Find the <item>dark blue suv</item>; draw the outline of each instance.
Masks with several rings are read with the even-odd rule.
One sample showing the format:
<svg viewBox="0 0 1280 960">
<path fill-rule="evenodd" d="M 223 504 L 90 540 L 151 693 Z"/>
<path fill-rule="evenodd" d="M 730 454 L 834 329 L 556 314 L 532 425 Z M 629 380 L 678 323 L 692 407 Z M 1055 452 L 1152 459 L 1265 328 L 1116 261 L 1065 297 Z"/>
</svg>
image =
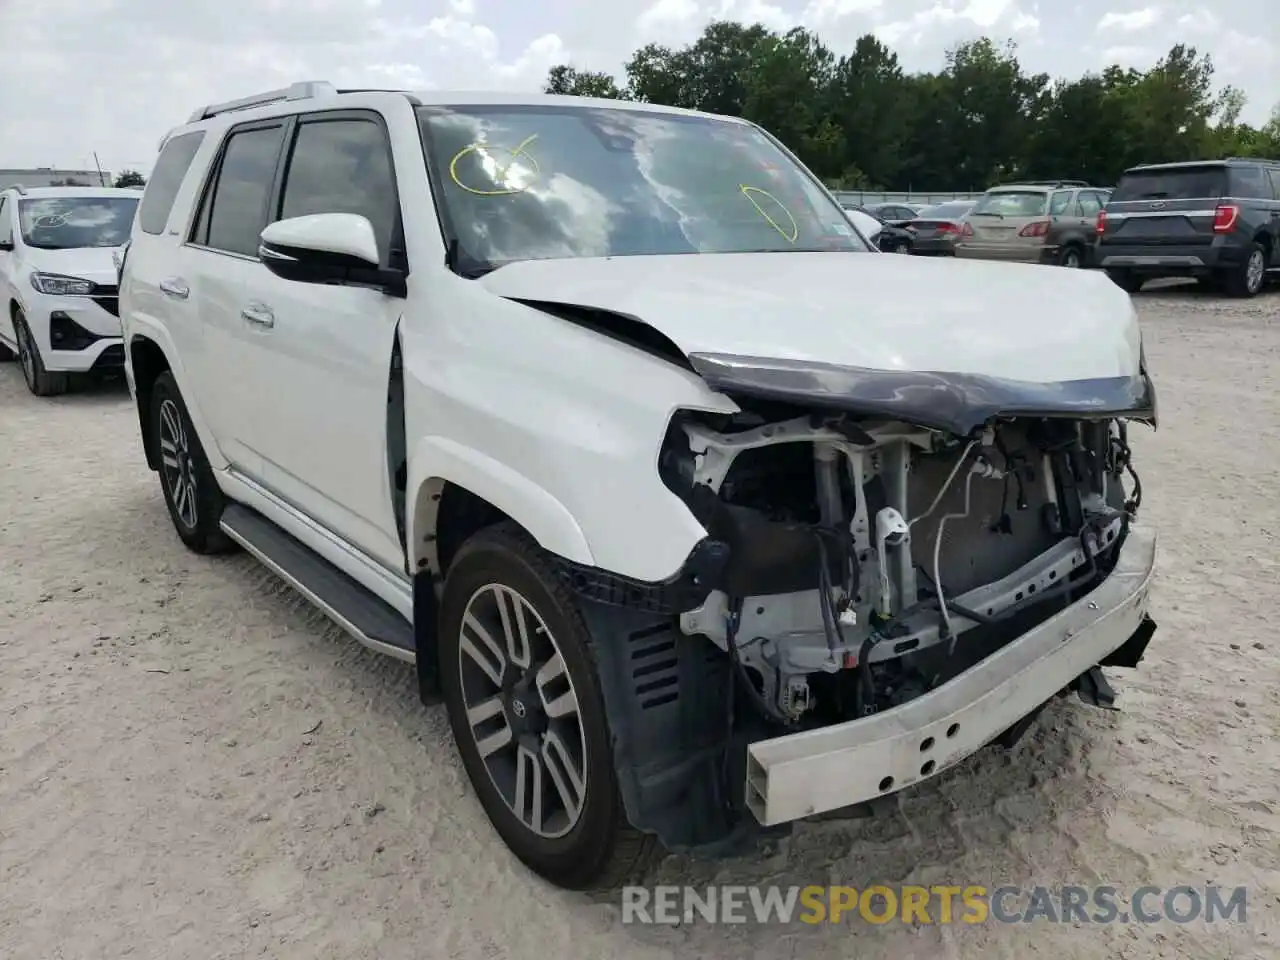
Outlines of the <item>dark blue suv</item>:
<svg viewBox="0 0 1280 960">
<path fill-rule="evenodd" d="M 1252 297 L 1261 290 L 1269 274 L 1280 272 L 1280 161 L 1232 157 L 1226 160 L 1145 165 L 1126 170 L 1097 220 L 1094 259 L 1122 289 L 1135 293 L 1146 281 L 1157 278 L 1187 276 L 1234 296 Z"/>
</svg>

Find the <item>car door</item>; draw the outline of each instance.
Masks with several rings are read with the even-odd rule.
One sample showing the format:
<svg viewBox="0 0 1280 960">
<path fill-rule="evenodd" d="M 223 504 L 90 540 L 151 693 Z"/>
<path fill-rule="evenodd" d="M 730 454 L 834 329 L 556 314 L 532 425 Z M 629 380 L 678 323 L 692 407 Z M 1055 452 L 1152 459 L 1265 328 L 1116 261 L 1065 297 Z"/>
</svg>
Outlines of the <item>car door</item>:
<svg viewBox="0 0 1280 960">
<path fill-rule="evenodd" d="M 229 320 L 241 317 L 241 335 L 254 344 L 245 364 L 253 406 L 247 441 L 262 460 L 262 484 L 360 551 L 391 570 L 404 571 L 404 556 L 392 502 L 387 445 L 388 378 L 403 301 L 377 290 L 351 286 L 319 285 L 284 280 L 254 261 L 245 265 L 254 277 L 226 307 Z M 389 138 L 382 117 L 366 110 L 301 114 L 288 136 L 280 185 L 272 202 L 271 221 L 319 213 L 348 213 L 366 216 L 372 224 L 384 264 L 405 267 L 398 200 Z"/>
<path fill-rule="evenodd" d="M 1280 169 L 1272 168 L 1267 171 L 1271 186 L 1273 198 L 1269 215 L 1272 238 L 1271 251 L 1271 260 L 1272 266 L 1280 268 Z"/>
<path fill-rule="evenodd" d="M 262 483 L 263 407 L 275 391 L 264 381 L 265 370 L 260 358 L 268 330 L 252 320 L 252 306 L 261 300 L 263 285 L 273 279 L 256 255 L 260 231 L 265 228 L 282 161 L 285 138 L 294 121 L 288 117 L 239 124 L 229 129 L 210 172 L 175 273 L 189 293 L 202 342 L 187 370 L 194 381 L 204 416 L 223 456 L 236 472 Z"/>
<path fill-rule="evenodd" d="M 0 295 L 3 295 L 3 303 L 7 304 L 13 295 L 11 274 L 14 260 L 13 245 L 14 239 L 12 217 L 12 204 L 8 203 L 8 197 L 0 194 Z M 0 337 L 7 345 L 16 346 L 16 339 L 9 310 L 0 308 Z"/>
</svg>

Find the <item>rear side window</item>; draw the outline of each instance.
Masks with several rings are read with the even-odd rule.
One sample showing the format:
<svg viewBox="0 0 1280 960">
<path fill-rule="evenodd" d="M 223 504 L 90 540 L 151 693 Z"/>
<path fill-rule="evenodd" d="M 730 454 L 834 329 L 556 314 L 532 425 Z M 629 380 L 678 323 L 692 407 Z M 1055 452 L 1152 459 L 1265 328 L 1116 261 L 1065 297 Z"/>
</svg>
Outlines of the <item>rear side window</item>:
<svg viewBox="0 0 1280 960">
<path fill-rule="evenodd" d="M 385 260 L 392 241 L 398 214 L 394 176 L 387 137 L 381 125 L 371 120 L 356 118 L 309 120 L 299 125 L 283 189 L 280 217 L 287 218 L 322 213 L 347 213 L 365 216 L 373 226 L 380 254 Z"/>
<path fill-rule="evenodd" d="M 284 137 L 284 125 L 280 124 L 233 131 L 225 144 L 215 181 L 208 189 L 193 239 L 197 243 L 219 250 L 256 258 L 262 230 L 268 222 L 268 207 Z"/>
<path fill-rule="evenodd" d="M 1272 190 L 1265 171 L 1260 167 L 1239 166 L 1230 169 L 1230 196 L 1247 199 L 1272 199 Z"/>
<path fill-rule="evenodd" d="M 163 233 L 180 187 L 205 136 L 204 131 L 193 131 L 170 138 L 165 144 L 155 164 L 143 195 L 138 214 L 138 224 L 145 233 L 156 235 Z"/>
<path fill-rule="evenodd" d="M 1111 202 L 1154 200 L 1216 199 L 1223 196 L 1226 183 L 1226 170 L 1224 166 L 1163 169 L 1127 173 L 1121 179 L 1111 197 Z"/>
<path fill-rule="evenodd" d="M 0 242 L 12 242 L 13 237 L 13 233 L 9 210 L 6 203 L 7 198 L 0 195 Z"/>
<path fill-rule="evenodd" d="M 1280 201 L 1280 170 L 1273 169 L 1268 171 L 1269 176 L 1271 183 L 1274 198 Z"/>
<path fill-rule="evenodd" d="M 1017 217 L 1032 216 L 1042 216 L 1045 212 L 1048 194 L 1040 191 L 1000 191 L 986 194 L 978 202 L 971 213 L 978 215 L 984 214 Z"/>
<path fill-rule="evenodd" d="M 1053 216 L 1060 216 L 1066 213 L 1071 203 L 1072 195 L 1072 191 L 1057 191 L 1052 196 L 1049 213 Z"/>
</svg>

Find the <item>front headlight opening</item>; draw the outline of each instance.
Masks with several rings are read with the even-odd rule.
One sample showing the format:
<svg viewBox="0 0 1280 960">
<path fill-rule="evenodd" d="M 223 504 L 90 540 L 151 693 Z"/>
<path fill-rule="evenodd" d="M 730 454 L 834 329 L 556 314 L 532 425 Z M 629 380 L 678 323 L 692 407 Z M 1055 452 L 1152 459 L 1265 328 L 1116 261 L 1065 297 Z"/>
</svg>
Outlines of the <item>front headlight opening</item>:
<svg viewBox="0 0 1280 960">
<path fill-rule="evenodd" d="M 78 278 L 46 273 L 36 272 L 31 275 L 31 284 L 37 292 L 48 295 L 63 296 L 84 296 L 90 294 L 94 286 L 92 282 Z"/>
</svg>

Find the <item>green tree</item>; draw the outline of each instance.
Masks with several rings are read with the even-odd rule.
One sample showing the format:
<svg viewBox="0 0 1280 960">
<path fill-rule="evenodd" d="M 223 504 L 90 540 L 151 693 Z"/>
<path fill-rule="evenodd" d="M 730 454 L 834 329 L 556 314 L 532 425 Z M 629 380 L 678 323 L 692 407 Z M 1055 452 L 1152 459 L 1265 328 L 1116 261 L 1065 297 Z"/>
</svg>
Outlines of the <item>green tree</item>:
<svg viewBox="0 0 1280 960">
<path fill-rule="evenodd" d="M 544 93 L 615 99 L 622 99 L 626 96 L 619 88 L 614 78 L 604 72 L 580 71 L 569 65 L 558 65 L 551 68 L 544 89 Z"/>
<path fill-rule="evenodd" d="M 125 170 L 118 174 L 115 178 L 113 185 L 117 188 L 129 188 L 133 187 L 140 188 L 145 186 L 146 182 L 145 177 L 139 172 L 132 170 Z"/>
<path fill-rule="evenodd" d="M 1280 106 L 1260 129 L 1241 122 L 1247 100 L 1243 89 L 1216 86 L 1212 60 L 1189 45 L 1176 45 L 1148 71 L 1110 65 L 1098 73 L 1055 79 L 1023 69 L 1014 46 L 983 38 L 952 48 L 936 73 L 906 74 L 893 51 L 872 35 L 863 36 L 847 51 L 833 51 L 814 34 L 799 28 L 780 34 L 761 25 L 719 21 L 710 24 L 695 42 L 680 48 L 648 43 L 625 62 L 625 85 L 602 73 L 583 72 L 566 65 L 551 68 L 546 91 L 617 97 L 744 117 L 771 131 L 831 185 L 850 188 L 976 190 L 1002 179 L 1069 177 L 1107 185 L 1137 163 L 1244 155 L 1280 157 Z"/>
</svg>

